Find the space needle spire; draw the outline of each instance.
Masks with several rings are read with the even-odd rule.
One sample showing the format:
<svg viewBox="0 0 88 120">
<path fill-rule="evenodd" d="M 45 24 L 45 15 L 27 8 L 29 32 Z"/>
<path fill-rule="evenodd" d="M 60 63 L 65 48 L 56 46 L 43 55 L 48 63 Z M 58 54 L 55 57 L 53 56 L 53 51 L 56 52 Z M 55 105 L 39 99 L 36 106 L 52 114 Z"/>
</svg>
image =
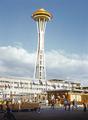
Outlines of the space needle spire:
<svg viewBox="0 0 88 120">
<path fill-rule="evenodd" d="M 38 39 L 37 51 L 37 55 L 35 68 L 34 77 L 35 75 L 34 79 L 40 81 L 38 82 L 43 84 L 43 80 L 44 82 L 46 79 L 46 74 L 45 63 L 44 48 L 44 37 L 45 33 L 46 23 L 52 19 L 52 14 L 47 11 L 43 9 L 40 9 L 36 11 L 32 14 L 32 18 L 36 21 L 37 25 Z"/>
</svg>

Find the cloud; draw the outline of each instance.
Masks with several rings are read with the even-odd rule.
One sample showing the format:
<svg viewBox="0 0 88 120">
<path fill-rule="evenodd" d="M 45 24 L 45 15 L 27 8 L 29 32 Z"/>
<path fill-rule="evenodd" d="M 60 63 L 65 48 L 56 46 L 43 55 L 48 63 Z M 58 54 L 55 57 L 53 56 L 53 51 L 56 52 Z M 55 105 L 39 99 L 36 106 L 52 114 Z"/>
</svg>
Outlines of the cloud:
<svg viewBox="0 0 88 120">
<path fill-rule="evenodd" d="M 57 51 L 53 50 L 48 52 L 47 52 L 46 56 L 47 60 L 46 61 L 47 65 L 46 69 L 47 67 L 47 73 L 49 78 L 53 78 L 51 77 L 55 78 L 64 79 L 70 80 L 76 82 L 81 82 L 81 83 L 86 85 L 87 84 L 88 86 L 88 55 L 86 55 L 80 56 L 76 54 L 67 54 L 63 51 L 59 50 Z"/>
<path fill-rule="evenodd" d="M 58 79 L 64 79 L 71 80 L 77 82 L 77 81 L 82 83 L 83 84 L 88 85 L 88 55 L 84 55 L 80 56 L 76 54 L 68 54 L 64 52 L 66 51 L 56 50 L 46 51 L 46 67 L 47 79 L 57 78 Z M 35 62 L 35 53 L 31 53 L 21 47 L 3 46 L 5 47 L 0 47 L 0 75 L 7 76 L 5 75 L 12 76 L 20 76 L 29 77 L 33 77 Z"/>
<path fill-rule="evenodd" d="M 22 48 L 20 48 L 8 46 L 9 47 L 0 47 L 0 73 L 7 75 L 12 75 L 16 76 L 14 75 L 23 76 L 28 76 L 32 77 L 31 74 L 32 72 L 33 74 L 34 60 L 34 53 L 29 53 L 25 50 Z"/>
</svg>

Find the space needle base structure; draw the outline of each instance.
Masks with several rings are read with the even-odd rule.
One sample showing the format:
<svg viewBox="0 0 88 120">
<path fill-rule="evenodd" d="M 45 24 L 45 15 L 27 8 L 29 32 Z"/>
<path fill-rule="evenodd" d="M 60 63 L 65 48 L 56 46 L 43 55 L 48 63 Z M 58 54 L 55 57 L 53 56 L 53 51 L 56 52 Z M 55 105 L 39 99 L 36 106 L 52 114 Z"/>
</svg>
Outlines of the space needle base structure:
<svg viewBox="0 0 88 120">
<path fill-rule="evenodd" d="M 32 15 L 33 20 L 35 20 L 37 24 L 38 39 L 37 52 L 35 68 L 34 75 L 34 79 L 40 83 L 38 84 L 44 84 L 42 83 L 46 81 L 46 76 L 45 61 L 44 46 L 44 37 L 45 33 L 46 23 L 52 19 L 52 14 L 47 11 L 43 9 L 38 9 L 40 10 L 35 11 Z"/>
</svg>

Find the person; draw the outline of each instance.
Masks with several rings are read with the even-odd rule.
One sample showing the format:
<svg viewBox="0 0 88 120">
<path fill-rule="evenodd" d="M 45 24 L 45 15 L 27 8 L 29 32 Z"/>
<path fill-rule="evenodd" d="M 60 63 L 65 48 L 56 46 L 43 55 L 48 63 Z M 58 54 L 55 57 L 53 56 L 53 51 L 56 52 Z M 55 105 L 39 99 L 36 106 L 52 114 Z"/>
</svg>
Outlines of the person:
<svg viewBox="0 0 88 120">
<path fill-rule="evenodd" d="M 41 110 L 41 102 L 40 100 L 37 111 L 39 114 Z"/>
<path fill-rule="evenodd" d="M 75 110 L 78 110 L 78 107 L 76 99 L 74 104 Z"/>
<path fill-rule="evenodd" d="M 11 113 L 10 108 L 8 108 L 7 107 L 6 112 L 3 117 L 3 119 L 12 120 L 16 120 L 15 116 Z"/>
<path fill-rule="evenodd" d="M 86 104 L 87 103 L 83 103 L 83 110 L 85 113 L 87 109 Z"/>
<path fill-rule="evenodd" d="M 72 110 L 77 110 L 78 109 L 77 105 L 77 101 L 74 99 L 72 103 L 73 107 L 72 105 Z"/>
<path fill-rule="evenodd" d="M 74 110 L 75 100 L 73 100 L 72 103 L 72 110 Z"/>
<path fill-rule="evenodd" d="M 65 98 L 64 103 L 64 109 L 67 110 L 67 106 L 68 102 Z"/>
<path fill-rule="evenodd" d="M 1 101 L 0 108 L 0 112 L 3 112 L 3 103 Z"/>
<path fill-rule="evenodd" d="M 52 99 L 51 102 L 51 108 L 55 109 L 54 108 L 55 104 L 55 99 Z"/>
<path fill-rule="evenodd" d="M 71 105 L 69 100 L 68 103 L 68 109 L 70 112 L 70 105 Z"/>
</svg>

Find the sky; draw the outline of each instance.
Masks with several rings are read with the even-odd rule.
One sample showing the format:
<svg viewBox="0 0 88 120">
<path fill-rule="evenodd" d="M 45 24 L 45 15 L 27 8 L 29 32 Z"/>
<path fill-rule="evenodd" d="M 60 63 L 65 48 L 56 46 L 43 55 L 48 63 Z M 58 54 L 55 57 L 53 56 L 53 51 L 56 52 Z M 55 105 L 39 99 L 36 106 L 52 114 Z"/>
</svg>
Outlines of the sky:
<svg viewBox="0 0 88 120">
<path fill-rule="evenodd" d="M 45 53 L 46 75 L 46 79 L 59 79 L 76 82 L 81 82 L 81 86 L 82 85 L 88 86 L 88 32 L 88 0 L 0 0 L 0 76 L 9 76 L 24 77 L 28 77 L 33 78 L 34 74 L 35 62 L 37 46 L 37 27 L 35 22 L 31 17 L 32 13 L 38 9 L 43 8 L 53 14 L 53 19 L 49 22 L 47 24 L 45 34 Z"/>
</svg>

